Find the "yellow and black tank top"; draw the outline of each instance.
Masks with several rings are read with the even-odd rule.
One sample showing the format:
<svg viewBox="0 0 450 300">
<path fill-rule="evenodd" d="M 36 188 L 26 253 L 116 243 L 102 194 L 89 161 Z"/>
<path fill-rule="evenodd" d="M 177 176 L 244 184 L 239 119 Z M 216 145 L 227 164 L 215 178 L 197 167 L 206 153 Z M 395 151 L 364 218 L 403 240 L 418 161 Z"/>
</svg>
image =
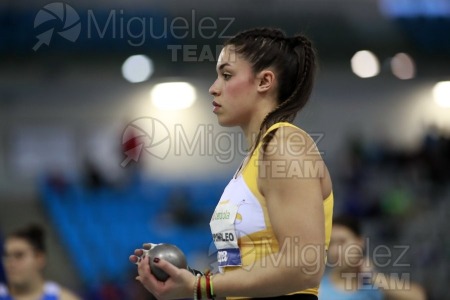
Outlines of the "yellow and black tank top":
<svg viewBox="0 0 450 300">
<path fill-rule="evenodd" d="M 266 200 L 257 188 L 258 172 L 258 161 L 260 153 L 261 142 L 238 175 L 232 178 L 223 193 L 211 219 L 210 225 L 214 242 L 218 251 L 217 258 L 220 272 L 226 272 L 238 268 L 250 269 L 255 262 L 262 259 L 270 254 L 278 252 L 280 246 L 273 232 L 267 208 Z M 333 192 L 323 201 L 323 206 L 325 218 L 325 242 L 327 250 L 329 245 L 332 225 L 333 203 Z M 281 122 L 273 125 L 267 130 L 265 135 L 277 128 L 288 126 L 299 128 L 287 122 Z M 318 295 L 318 286 L 307 290 L 295 292 L 294 294 L 300 293 Z"/>
</svg>

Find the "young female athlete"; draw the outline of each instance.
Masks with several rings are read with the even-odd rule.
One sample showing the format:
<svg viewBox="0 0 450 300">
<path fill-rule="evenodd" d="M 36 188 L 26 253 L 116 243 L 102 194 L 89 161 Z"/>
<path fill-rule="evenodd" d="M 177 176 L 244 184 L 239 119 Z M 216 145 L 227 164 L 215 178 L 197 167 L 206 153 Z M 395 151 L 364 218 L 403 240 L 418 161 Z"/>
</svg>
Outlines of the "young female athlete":
<svg viewBox="0 0 450 300">
<path fill-rule="evenodd" d="M 46 263 L 46 253 L 43 230 L 37 226 L 29 226 L 31 227 L 19 230 L 9 235 L 6 239 L 4 245 L 4 253 L 3 258 L 8 286 L 0 284 L 0 300 L 78 300 L 79 298 L 67 290 L 52 282 L 46 282 L 42 273 Z"/>
<path fill-rule="evenodd" d="M 186 298 L 241 297 L 257 298 L 261 297 L 305 299 L 317 299 L 319 283 L 323 273 L 331 229 L 333 201 L 332 186 L 330 176 L 313 140 L 308 134 L 291 123 L 309 99 L 313 86 L 316 68 L 316 56 L 310 41 L 303 34 L 288 38 L 281 30 L 262 28 L 242 32 L 226 42 L 217 62 L 217 78 L 209 90 L 213 98 L 213 110 L 222 126 L 239 126 L 244 133 L 250 150 L 242 165 L 225 189 L 210 222 L 213 239 L 217 247 L 220 272 L 211 276 L 195 276 L 189 272 L 175 267 L 166 261 L 154 259 L 156 265 L 171 275 L 166 282 L 157 281 L 149 269 L 149 257 L 143 254 L 143 250 L 136 250 L 129 260 L 138 264 L 138 280 L 155 296 L 160 299 Z"/>
</svg>

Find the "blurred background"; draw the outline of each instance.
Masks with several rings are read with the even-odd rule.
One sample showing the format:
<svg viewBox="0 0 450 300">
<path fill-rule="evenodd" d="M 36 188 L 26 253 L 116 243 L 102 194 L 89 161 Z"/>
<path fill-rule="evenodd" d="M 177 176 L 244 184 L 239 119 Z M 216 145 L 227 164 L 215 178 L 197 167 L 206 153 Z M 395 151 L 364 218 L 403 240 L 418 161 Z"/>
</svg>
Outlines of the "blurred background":
<svg viewBox="0 0 450 300">
<path fill-rule="evenodd" d="M 450 259 L 450 239 L 447 233 L 450 205 L 450 0 L 354 0 L 174 1 L 91 1 L 83 0 L 58 2 L 17 0 L 0 2 L 0 236 L 31 222 L 42 223 L 48 232 L 49 260 L 46 276 L 74 290 L 86 299 L 139 299 L 134 282 L 135 269 L 128 261 L 129 253 L 146 241 L 175 243 L 187 254 L 190 265 L 203 269 L 213 267 L 214 258 L 208 222 L 223 189 L 243 158 L 246 146 L 238 129 L 218 127 L 207 90 L 216 78 L 215 61 L 224 40 L 241 30 L 259 26 L 279 27 L 289 34 L 304 33 L 312 39 L 319 54 L 320 69 L 312 99 L 294 122 L 315 137 L 333 178 L 336 214 L 351 214 L 363 220 L 365 232 L 372 245 L 388 245 L 401 265 L 390 263 L 381 271 L 410 273 L 412 279 L 425 287 L 430 299 L 444 299 L 447 295 Z M 395 250 L 400 245 L 409 247 L 405 255 Z"/>
</svg>

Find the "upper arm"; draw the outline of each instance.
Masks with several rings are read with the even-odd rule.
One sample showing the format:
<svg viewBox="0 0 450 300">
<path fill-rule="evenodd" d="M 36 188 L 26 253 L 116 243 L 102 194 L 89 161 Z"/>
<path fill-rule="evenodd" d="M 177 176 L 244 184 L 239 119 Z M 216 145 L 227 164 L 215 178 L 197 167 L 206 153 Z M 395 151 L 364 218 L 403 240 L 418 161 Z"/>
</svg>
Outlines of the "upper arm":
<svg viewBox="0 0 450 300">
<path fill-rule="evenodd" d="M 304 132 L 294 128 L 282 127 L 276 133 L 265 155 L 261 157 L 263 161 L 260 163 L 258 185 L 261 192 L 265 196 L 272 227 L 281 249 L 290 245 L 294 246 L 296 258 L 300 257 L 299 264 L 308 266 L 309 271 L 318 271 L 317 267 L 323 268 L 325 243 L 325 225 L 321 182 L 326 170 L 324 163 L 311 138 Z M 298 147 L 293 147 L 294 143 Z"/>
</svg>

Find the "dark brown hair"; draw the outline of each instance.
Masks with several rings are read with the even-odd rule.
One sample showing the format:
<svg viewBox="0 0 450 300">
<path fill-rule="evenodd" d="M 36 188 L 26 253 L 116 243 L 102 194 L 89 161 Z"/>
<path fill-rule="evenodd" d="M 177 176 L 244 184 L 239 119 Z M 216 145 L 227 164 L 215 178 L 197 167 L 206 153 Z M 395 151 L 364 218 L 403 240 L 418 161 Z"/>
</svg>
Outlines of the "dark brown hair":
<svg viewBox="0 0 450 300">
<path fill-rule="evenodd" d="M 251 149 L 251 154 L 255 150 L 264 133 L 269 127 L 278 122 L 292 122 L 297 114 L 305 105 L 309 99 L 313 87 L 316 69 L 316 56 L 311 41 L 303 35 L 296 35 L 292 37 L 287 37 L 280 29 L 264 28 L 257 28 L 241 32 L 234 37 L 224 43 L 224 46 L 232 45 L 238 55 L 250 62 L 253 72 L 256 73 L 270 67 L 274 69 L 279 83 L 277 94 L 277 107 L 266 115 L 260 126 L 260 129 L 254 144 Z M 263 139 L 262 149 L 265 150 L 268 144 L 274 136 L 276 130 L 274 130 Z"/>
<path fill-rule="evenodd" d="M 8 235 L 9 238 L 16 238 L 26 240 L 32 247 L 34 251 L 39 252 L 46 253 L 45 240 L 45 235 L 44 230 L 40 225 L 33 224 L 23 228 L 19 229 Z"/>
<path fill-rule="evenodd" d="M 351 231 L 355 236 L 360 237 L 362 236 L 362 233 L 360 221 L 356 218 L 349 215 L 341 215 L 343 216 L 338 216 L 333 219 L 333 226 L 338 225 L 345 227 Z"/>
</svg>

